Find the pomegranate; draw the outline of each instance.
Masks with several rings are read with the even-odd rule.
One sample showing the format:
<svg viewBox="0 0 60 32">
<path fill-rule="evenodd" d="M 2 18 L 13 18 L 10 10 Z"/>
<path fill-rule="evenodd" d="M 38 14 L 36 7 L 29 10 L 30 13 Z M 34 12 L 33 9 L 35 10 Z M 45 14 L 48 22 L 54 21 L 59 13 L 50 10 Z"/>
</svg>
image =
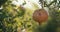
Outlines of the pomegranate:
<svg viewBox="0 0 60 32">
<path fill-rule="evenodd" d="M 48 15 L 47 11 L 46 11 L 43 9 L 38 9 L 34 11 L 33 16 L 33 20 L 34 20 L 40 24 L 43 22 L 44 22 L 48 19 Z"/>
</svg>

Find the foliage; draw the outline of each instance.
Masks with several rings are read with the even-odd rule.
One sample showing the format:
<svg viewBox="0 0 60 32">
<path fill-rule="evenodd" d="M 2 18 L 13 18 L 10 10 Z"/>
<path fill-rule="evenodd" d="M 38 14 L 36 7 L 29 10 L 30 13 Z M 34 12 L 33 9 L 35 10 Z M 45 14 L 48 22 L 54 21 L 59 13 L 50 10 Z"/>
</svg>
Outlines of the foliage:
<svg viewBox="0 0 60 32">
<path fill-rule="evenodd" d="M 7 0 L 0 0 L 0 6 L 4 4 Z"/>
<path fill-rule="evenodd" d="M 33 9 L 25 8 L 21 6 L 17 6 L 10 3 L 12 2 L 8 0 L 9 1 L 6 0 L 2 1 L 4 0 L 0 0 L 0 5 L 1 3 L 0 7 L 1 6 L 4 8 L 0 9 L 0 32 L 20 32 L 24 29 L 26 29 L 27 32 L 57 32 L 59 29 L 56 28 L 60 28 L 60 10 L 56 9 L 55 10 L 56 6 L 52 7 L 49 6 L 54 5 L 53 3 L 56 3 L 56 1 L 52 1 L 51 3 L 47 5 L 47 3 L 43 4 L 46 5 L 45 7 L 49 8 L 49 17 L 52 19 L 48 19 L 48 20 L 45 24 L 45 22 L 40 25 L 38 25 L 38 23 L 33 20 L 32 17 L 33 13 Z M 37 9 L 38 9 L 37 5 L 33 3 L 35 11 Z M 24 6 L 26 3 L 23 3 Z M 42 1 L 43 0 L 41 0 L 41 1 Z M 43 8 L 44 8 L 44 7 L 43 6 Z M 59 8 L 59 7 L 58 6 L 58 8 Z M 17 8 L 17 9 L 16 10 L 16 8 Z"/>
</svg>

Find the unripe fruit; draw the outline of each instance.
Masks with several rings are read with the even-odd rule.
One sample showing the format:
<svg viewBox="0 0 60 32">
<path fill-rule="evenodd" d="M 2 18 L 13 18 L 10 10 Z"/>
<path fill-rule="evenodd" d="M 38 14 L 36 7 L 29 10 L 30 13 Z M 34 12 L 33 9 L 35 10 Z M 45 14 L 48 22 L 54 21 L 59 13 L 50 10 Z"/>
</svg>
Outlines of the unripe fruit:
<svg viewBox="0 0 60 32">
<path fill-rule="evenodd" d="M 33 14 L 33 20 L 34 20 L 40 24 L 43 22 L 44 22 L 48 19 L 48 15 L 47 11 L 46 11 L 43 9 L 37 9 L 39 10 L 35 10 Z"/>
</svg>

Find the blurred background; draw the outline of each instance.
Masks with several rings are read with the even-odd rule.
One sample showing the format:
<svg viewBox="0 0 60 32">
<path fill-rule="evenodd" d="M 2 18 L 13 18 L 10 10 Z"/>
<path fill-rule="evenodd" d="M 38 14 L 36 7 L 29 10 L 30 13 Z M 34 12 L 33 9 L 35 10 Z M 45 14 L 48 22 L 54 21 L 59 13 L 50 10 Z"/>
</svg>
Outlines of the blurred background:
<svg viewBox="0 0 60 32">
<path fill-rule="evenodd" d="M 60 0 L 0 0 L 0 32 L 60 32 Z M 41 25 L 39 25 L 39 23 L 34 20 L 33 19 L 32 17 L 35 10 L 40 9 L 42 9 L 43 7 L 46 11 L 48 15 L 48 20 L 45 22 L 41 23 Z"/>
</svg>

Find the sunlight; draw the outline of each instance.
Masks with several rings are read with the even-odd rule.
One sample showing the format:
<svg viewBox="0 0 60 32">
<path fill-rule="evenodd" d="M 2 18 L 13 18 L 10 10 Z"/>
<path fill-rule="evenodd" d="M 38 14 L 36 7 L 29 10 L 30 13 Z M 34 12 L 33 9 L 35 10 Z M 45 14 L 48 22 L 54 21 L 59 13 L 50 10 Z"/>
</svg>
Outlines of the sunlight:
<svg viewBox="0 0 60 32">
<path fill-rule="evenodd" d="M 23 4 L 24 2 L 25 1 L 26 3 L 27 4 L 23 6 L 26 7 L 34 9 L 33 8 L 33 2 L 34 4 L 35 2 L 36 6 L 37 4 L 40 9 L 41 7 L 39 3 L 39 0 L 18 0 L 17 1 L 15 0 L 11 2 L 13 3 L 12 4 L 19 6 Z"/>
</svg>

